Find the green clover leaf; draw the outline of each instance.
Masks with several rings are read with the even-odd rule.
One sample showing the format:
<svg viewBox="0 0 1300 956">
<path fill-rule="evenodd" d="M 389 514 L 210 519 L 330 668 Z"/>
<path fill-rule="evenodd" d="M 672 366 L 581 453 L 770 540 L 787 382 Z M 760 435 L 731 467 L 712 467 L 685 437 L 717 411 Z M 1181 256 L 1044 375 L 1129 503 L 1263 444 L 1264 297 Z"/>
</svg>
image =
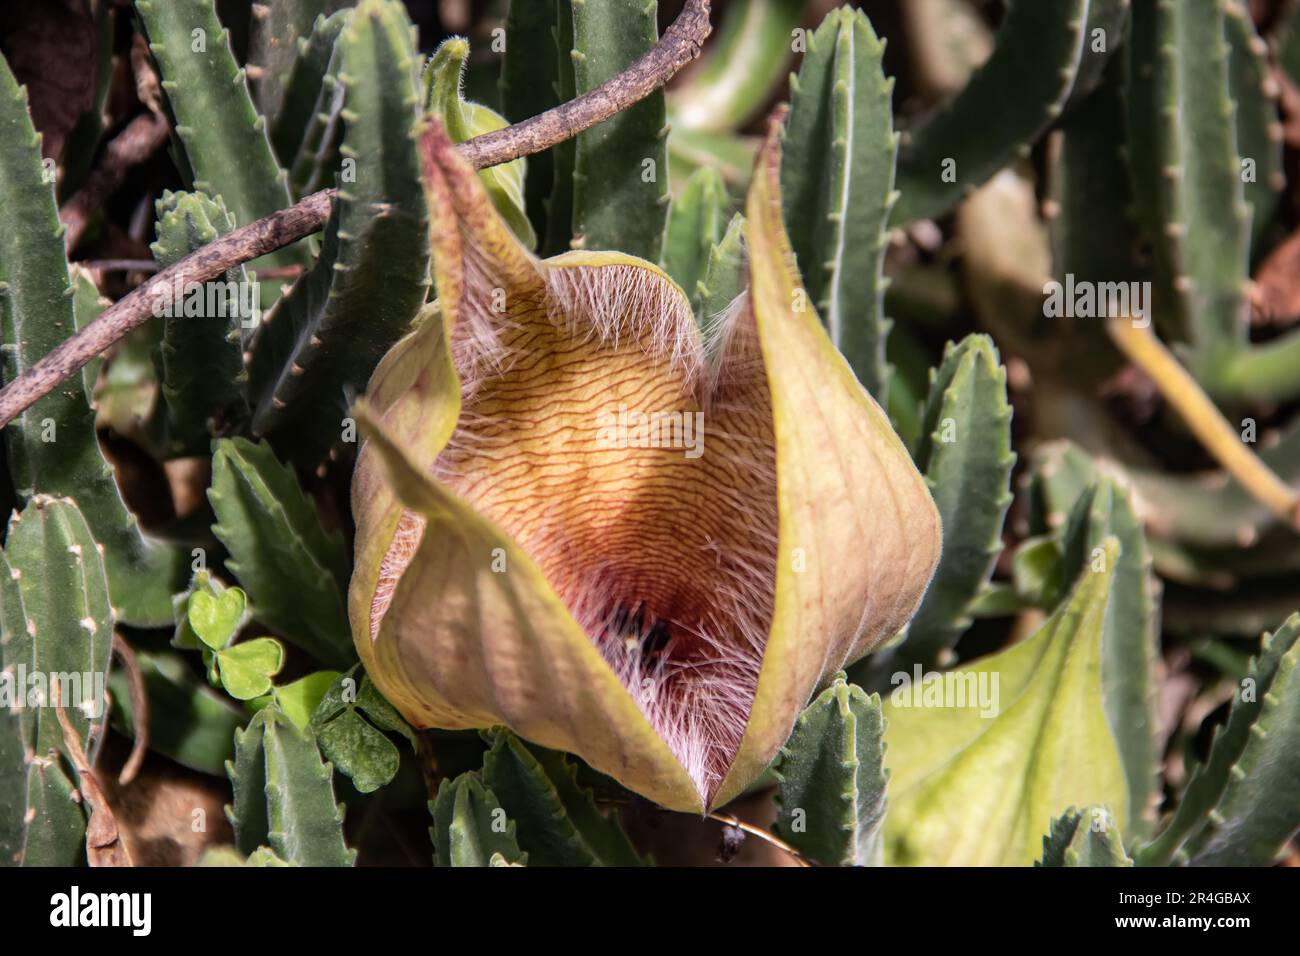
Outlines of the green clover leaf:
<svg viewBox="0 0 1300 956">
<path fill-rule="evenodd" d="M 241 624 L 247 603 L 245 593 L 237 587 L 230 587 L 217 596 L 203 590 L 197 590 L 191 595 L 188 603 L 187 616 L 191 628 L 203 643 L 214 651 L 220 651 L 231 641 Z"/>
<path fill-rule="evenodd" d="M 320 700 L 311 719 L 322 752 L 339 770 L 351 778 L 354 786 L 362 793 L 370 793 L 389 783 L 397 772 L 400 762 L 399 750 L 382 731 L 399 732 L 415 745 L 415 733 L 363 675 L 358 686 L 355 669 L 347 675 L 339 675 Z"/>
<path fill-rule="evenodd" d="M 279 672 L 284 662 L 284 653 L 282 645 L 271 637 L 260 637 L 216 652 L 216 661 L 221 683 L 231 696 L 240 700 L 249 700 L 269 692 L 272 686 L 271 677 Z"/>
</svg>

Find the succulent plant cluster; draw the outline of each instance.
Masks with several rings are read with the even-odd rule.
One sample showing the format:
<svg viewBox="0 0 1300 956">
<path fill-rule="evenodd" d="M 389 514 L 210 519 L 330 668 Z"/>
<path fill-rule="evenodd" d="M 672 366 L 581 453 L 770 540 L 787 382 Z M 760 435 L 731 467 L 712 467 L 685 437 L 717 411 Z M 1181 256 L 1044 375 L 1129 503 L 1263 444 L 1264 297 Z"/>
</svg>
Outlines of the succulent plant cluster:
<svg viewBox="0 0 1300 956">
<path fill-rule="evenodd" d="M 861 9 L 785 0 L 718 3 L 702 57 L 669 86 L 548 149 L 475 171 L 457 145 L 546 113 L 621 76 L 660 40 L 655 0 L 502 0 L 463 38 L 441 30 L 425 48 L 403 0 L 68 0 L 68 16 L 97 52 L 82 108 L 52 147 L 48 105 L 9 38 L 0 42 L 0 320 L 4 382 L 12 383 L 128 293 L 150 297 L 152 318 L 25 410 L 4 429 L 2 496 L 11 511 L 0 566 L 0 863 L 109 865 L 141 853 L 115 808 L 160 765 L 216 788 L 228 806 L 182 859 L 234 865 L 346 865 L 403 854 L 445 865 L 640 865 L 668 855 L 644 820 L 682 810 L 709 854 L 734 810 L 770 861 L 842 865 L 1269 865 L 1300 826 L 1300 504 L 1291 486 L 1300 479 L 1300 337 L 1284 304 L 1300 191 L 1290 171 L 1300 99 L 1300 3 L 1221 0 L 907 0 L 873 22 Z M 324 189 L 334 189 L 325 229 L 188 289 L 151 276 Z M 134 120 L 168 135 L 171 155 L 126 227 L 106 204 L 70 229 L 68 212 L 119 154 L 124 76 Z M 133 238 L 153 259 L 115 270 L 104 252 Z M 679 443 L 629 441 L 629 408 Z"/>
</svg>

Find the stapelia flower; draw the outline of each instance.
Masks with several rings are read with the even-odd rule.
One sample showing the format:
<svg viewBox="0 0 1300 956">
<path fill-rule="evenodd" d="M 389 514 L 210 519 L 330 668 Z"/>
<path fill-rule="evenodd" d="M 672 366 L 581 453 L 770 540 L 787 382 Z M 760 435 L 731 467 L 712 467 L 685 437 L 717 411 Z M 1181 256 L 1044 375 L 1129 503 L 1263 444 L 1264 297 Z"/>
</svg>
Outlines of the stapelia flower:
<svg viewBox="0 0 1300 956">
<path fill-rule="evenodd" d="M 507 725 L 526 739 L 570 752 L 664 807 L 700 812 L 734 798 L 768 766 L 818 683 L 905 625 L 929 582 L 941 546 L 938 513 L 902 442 L 827 338 L 802 289 L 781 216 L 777 124 L 762 150 L 746 207 L 750 286 L 722 316 L 706 350 L 685 295 L 658 267 L 610 252 L 574 252 L 540 262 L 517 241 L 438 124 L 430 120 L 421 143 L 439 302 L 378 366 L 358 413 L 366 434 L 353 485 L 357 564 L 348 602 L 354 638 L 367 671 L 391 702 L 417 727 L 463 728 Z"/>
</svg>

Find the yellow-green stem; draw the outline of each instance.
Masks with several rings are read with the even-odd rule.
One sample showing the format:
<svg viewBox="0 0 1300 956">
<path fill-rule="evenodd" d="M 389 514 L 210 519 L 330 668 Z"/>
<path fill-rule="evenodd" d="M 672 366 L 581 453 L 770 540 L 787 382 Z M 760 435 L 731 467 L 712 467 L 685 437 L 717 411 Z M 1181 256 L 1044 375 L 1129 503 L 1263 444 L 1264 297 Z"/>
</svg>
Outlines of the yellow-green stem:
<svg viewBox="0 0 1300 956">
<path fill-rule="evenodd" d="M 1137 326 L 1130 318 L 1120 318 L 1107 322 L 1108 333 L 1124 355 L 1150 377 L 1166 400 L 1178 413 L 1204 447 L 1250 494 L 1293 527 L 1300 527 L 1300 497 L 1249 449 L 1195 380 L 1148 327 Z"/>
</svg>

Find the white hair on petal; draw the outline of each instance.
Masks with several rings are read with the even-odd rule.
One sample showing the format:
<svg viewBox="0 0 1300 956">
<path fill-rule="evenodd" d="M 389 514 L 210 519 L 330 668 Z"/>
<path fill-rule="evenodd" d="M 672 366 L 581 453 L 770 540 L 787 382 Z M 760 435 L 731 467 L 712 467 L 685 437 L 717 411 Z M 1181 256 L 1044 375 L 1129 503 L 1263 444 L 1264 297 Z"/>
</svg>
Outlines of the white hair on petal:
<svg viewBox="0 0 1300 956">
<path fill-rule="evenodd" d="M 393 538 L 382 559 L 371 604 L 369 619 L 371 642 L 375 641 L 384 616 L 391 604 L 397 585 L 419 546 L 426 526 L 426 518 L 417 513 L 404 509 L 395 529 Z"/>
<path fill-rule="evenodd" d="M 749 289 L 745 289 L 733 298 L 722 310 L 705 316 L 702 322 L 702 332 L 708 358 L 711 366 L 717 367 L 737 327 L 741 325 L 750 301 Z"/>
<path fill-rule="evenodd" d="M 737 751 L 746 728 L 761 669 L 771 602 L 771 588 L 755 588 L 753 584 L 771 577 L 754 577 L 738 568 L 720 574 L 712 607 L 697 622 L 669 619 L 645 620 L 645 605 L 618 604 L 618 588 L 601 585 L 599 576 L 585 578 L 576 594 L 562 595 L 567 606 L 632 696 L 636 704 L 706 798 L 715 793 Z"/>
<path fill-rule="evenodd" d="M 705 335 L 708 382 L 705 392 L 711 411 L 717 412 L 730 407 L 731 395 L 736 389 L 766 381 L 766 368 L 753 317 L 750 293 L 746 290 L 735 297 L 725 309 L 707 319 Z"/>
<path fill-rule="evenodd" d="M 462 384 L 462 398 L 469 398 L 485 379 L 507 372 L 513 352 L 504 345 L 507 333 L 517 330 L 519 324 L 509 314 L 511 308 L 519 308 L 519 303 L 510 303 L 502 279 L 498 276 L 490 258 L 481 248 L 476 238 L 462 231 L 462 263 L 463 289 L 451 338 L 453 362 Z"/>
<path fill-rule="evenodd" d="M 639 342 L 649 330 L 648 355 L 683 373 L 689 383 L 694 384 L 703 368 L 703 359 L 699 336 L 689 304 L 676 286 L 655 270 L 631 264 L 611 264 L 596 266 L 574 266 L 551 269 L 548 274 L 552 321 L 566 323 L 572 334 L 596 339 L 601 345 L 618 349 L 625 338 Z"/>
</svg>

